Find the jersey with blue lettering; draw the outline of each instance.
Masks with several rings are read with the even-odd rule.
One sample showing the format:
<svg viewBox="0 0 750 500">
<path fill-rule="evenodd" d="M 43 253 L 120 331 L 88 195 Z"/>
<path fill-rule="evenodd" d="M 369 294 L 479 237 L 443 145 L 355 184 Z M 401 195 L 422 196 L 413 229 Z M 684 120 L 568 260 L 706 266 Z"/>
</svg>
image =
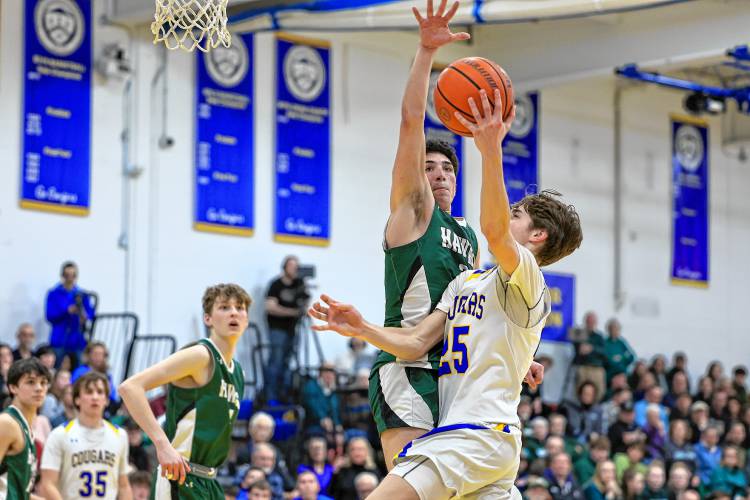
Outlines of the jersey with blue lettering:
<svg viewBox="0 0 750 500">
<path fill-rule="evenodd" d="M 433 311 L 448 283 L 462 271 L 474 268 L 478 245 L 476 234 L 463 218 L 453 217 L 436 205 L 425 233 L 413 242 L 393 248 L 385 248 L 385 292 L 386 304 L 384 325 L 391 327 L 407 327 L 416 325 Z M 415 361 L 398 361 L 404 366 L 409 366 L 435 369 L 440 355 L 439 343 L 425 358 Z M 397 360 L 395 356 L 381 351 L 376 359 L 374 370 L 383 365 Z"/>
<path fill-rule="evenodd" d="M 519 425 L 517 411 L 523 381 L 540 341 L 541 331 L 550 310 L 551 299 L 542 274 L 532 252 L 518 244 L 520 260 L 517 268 L 510 277 L 498 267 L 485 271 L 465 271 L 449 284 L 436 308 L 447 314 L 442 353 L 439 368 L 439 427 L 455 424 L 473 424 L 491 427 L 501 424 Z"/>
<path fill-rule="evenodd" d="M 59 472 L 58 489 L 64 499 L 82 499 L 91 498 L 116 500 L 120 477 L 129 473 L 129 445 L 126 432 L 105 420 L 99 428 L 90 428 L 82 426 L 77 418 L 67 424 L 59 426 L 50 433 L 43 450 L 41 465 L 41 470 L 53 470 Z"/>
</svg>

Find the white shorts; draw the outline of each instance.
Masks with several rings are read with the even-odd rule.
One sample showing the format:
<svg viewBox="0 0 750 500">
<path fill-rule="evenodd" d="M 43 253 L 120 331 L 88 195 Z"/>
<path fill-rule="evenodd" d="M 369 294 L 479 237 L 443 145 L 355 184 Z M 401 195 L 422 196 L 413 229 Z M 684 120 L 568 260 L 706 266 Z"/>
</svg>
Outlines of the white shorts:
<svg viewBox="0 0 750 500">
<path fill-rule="evenodd" d="M 464 423 L 436 428 L 408 444 L 395 460 L 397 464 L 390 473 L 402 477 L 416 490 L 421 500 L 446 500 L 454 498 L 490 500 L 520 499 L 521 495 L 514 485 L 520 461 L 521 441 L 521 432 L 516 426 L 502 426 L 501 431 Z"/>
</svg>

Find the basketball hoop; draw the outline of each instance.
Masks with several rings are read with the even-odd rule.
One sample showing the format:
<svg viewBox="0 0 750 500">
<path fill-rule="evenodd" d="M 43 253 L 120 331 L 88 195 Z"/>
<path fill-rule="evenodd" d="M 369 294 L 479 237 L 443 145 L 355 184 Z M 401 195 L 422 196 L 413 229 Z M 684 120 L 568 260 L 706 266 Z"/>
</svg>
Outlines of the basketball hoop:
<svg viewBox="0 0 750 500">
<path fill-rule="evenodd" d="M 154 43 L 163 42 L 170 50 L 181 49 L 191 52 L 197 48 L 206 53 L 220 44 L 228 48 L 231 43 L 231 36 L 227 29 L 227 19 L 226 8 L 228 0 L 155 0 L 156 6 L 154 20 L 151 27 L 154 38 Z"/>
</svg>

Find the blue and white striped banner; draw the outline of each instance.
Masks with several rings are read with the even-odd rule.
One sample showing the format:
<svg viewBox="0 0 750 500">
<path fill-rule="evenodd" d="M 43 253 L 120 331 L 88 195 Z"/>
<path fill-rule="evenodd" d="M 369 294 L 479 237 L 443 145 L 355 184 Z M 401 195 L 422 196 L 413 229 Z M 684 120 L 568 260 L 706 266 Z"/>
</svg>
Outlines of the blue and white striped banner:
<svg viewBox="0 0 750 500">
<path fill-rule="evenodd" d="M 24 53 L 22 162 L 20 204 L 22 208 L 33 209 L 85 216 L 90 212 L 91 119 L 91 0 L 25 0 L 25 49 Z"/>
<path fill-rule="evenodd" d="M 673 217 L 672 265 L 671 278 L 672 283 L 707 288 L 709 280 L 709 147 L 707 123 L 703 120 L 685 116 L 671 115 L 672 145 Z"/>
<path fill-rule="evenodd" d="M 542 340 L 549 341 L 564 342 L 568 341 L 568 332 L 574 324 L 575 319 L 576 280 L 574 275 L 548 272 L 543 272 L 545 281 L 551 297 L 552 307 L 541 335 Z"/>
</svg>

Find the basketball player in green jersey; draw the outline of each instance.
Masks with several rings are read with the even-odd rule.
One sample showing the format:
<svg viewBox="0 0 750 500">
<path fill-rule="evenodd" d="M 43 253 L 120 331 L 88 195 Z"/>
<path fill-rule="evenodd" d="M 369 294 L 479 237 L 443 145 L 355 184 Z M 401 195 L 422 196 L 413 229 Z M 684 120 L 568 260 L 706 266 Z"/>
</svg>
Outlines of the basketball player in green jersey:
<svg viewBox="0 0 750 500">
<path fill-rule="evenodd" d="M 452 33 L 448 24 L 458 8 L 458 1 L 446 12 L 447 0 L 442 0 L 435 12 L 432 0 L 428 0 L 426 17 L 422 17 L 417 9 L 412 9 L 419 25 L 420 42 L 404 92 L 398 147 L 392 173 L 390 200 L 390 214 L 384 236 L 386 309 L 384 325 L 388 327 L 412 327 L 432 312 L 449 282 L 462 271 L 479 267 L 478 245 L 475 233 L 462 218 L 453 218 L 449 211 L 456 192 L 456 175 L 458 164 L 455 152 L 447 143 L 425 140 L 424 124 L 429 81 L 434 55 L 438 48 L 455 41 L 469 39 L 468 33 Z M 392 468 L 391 458 L 407 444 L 435 426 L 438 418 L 437 365 L 442 354 L 440 342 L 421 360 L 406 362 L 383 350 L 378 354 L 370 375 L 369 400 L 381 439 L 387 467 Z M 527 381 L 533 386 L 542 379 L 541 364 L 532 366 L 535 377 L 527 377 Z"/>
<path fill-rule="evenodd" d="M 36 468 L 36 450 L 31 429 L 31 425 L 45 399 L 51 378 L 48 370 L 37 358 L 27 358 L 15 362 L 9 369 L 7 384 L 13 399 L 11 404 L 0 416 L 0 498 L 7 500 L 43 500 L 42 497 L 31 494 L 35 482 Z"/>
<path fill-rule="evenodd" d="M 232 284 L 220 284 L 207 289 L 203 297 L 203 321 L 210 329 L 210 336 L 186 347 L 153 366 L 130 378 L 120 385 L 120 394 L 130 414 L 155 444 L 159 463 L 151 498 L 159 500 L 178 499 L 224 500 L 223 490 L 215 478 L 217 469 L 225 460 L 230 450 L 232 428 L 237 416 L 244 387 L 244 373 L 237 360 L 233 359 L 236 345 L 248 325 L 248 311 L 252 300 L 242 287 Z M 166 420 L 162 430 L 149 406 L 146 392 L 169 383 Z"/>
</svg>

